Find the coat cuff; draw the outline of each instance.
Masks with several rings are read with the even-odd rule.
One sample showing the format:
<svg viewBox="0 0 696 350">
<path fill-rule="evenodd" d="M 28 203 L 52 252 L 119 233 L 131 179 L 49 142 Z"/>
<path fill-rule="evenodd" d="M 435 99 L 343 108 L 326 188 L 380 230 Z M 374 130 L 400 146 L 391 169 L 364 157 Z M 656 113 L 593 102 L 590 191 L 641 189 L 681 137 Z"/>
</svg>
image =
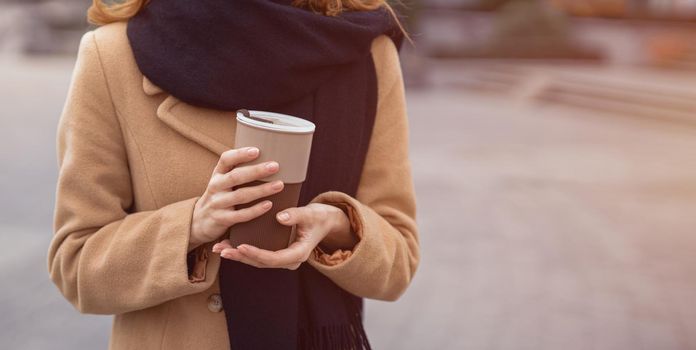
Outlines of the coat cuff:
<svg viewBox="0 0 696 350">
<path fill-rule="evenodd" d="M 209 252 L 207 248 L 207 244 L 203 244 L 198 247 L 187 254 L 187 261 L 189 278 L 189 282 L 196 283 L 205 281 L 206 276 L 207 264 L 209 256 Z"/>
<path fill-rule="evenodd" d="M 212 246 L 216 243 L 222 240 L 222 237 L 219 240 L 202 244 L 191 251 L 187 253 L 186 259 L 188 274 L 188 279 L 190 283 L 196 283 L 205 282 L 208 270 L 212 267 L 209 263 L 210 259 L 211 261 Z M 194 206 L 199 197 L 196 197 L 192 199 Z M 189 228 L 189 238 L 190 236 L 190 226 Z M 193 215 L 191 211 L 191 217 Z"/>
<path fill-rule="evenodd" d="M 310 203 L 321 203 L 335 206 L 345 212 L 349 220 L 351 232 L 356 237 L 357 241 L 356 245 L 350 249 L 338 249 L 332 252 L 326 252 L 319 245 L 313 251 L 310 258 L 317 262 L 327 266 L 336 266 L 347 262 L 351 257 L 362 241 L 364 229 L 364 224 L 359 213 L 360 207 L 356 204 L 357 200 L 342 192 L 336 191 L 329 191 L 320 194 L 310 201 Z"/>
</svg>

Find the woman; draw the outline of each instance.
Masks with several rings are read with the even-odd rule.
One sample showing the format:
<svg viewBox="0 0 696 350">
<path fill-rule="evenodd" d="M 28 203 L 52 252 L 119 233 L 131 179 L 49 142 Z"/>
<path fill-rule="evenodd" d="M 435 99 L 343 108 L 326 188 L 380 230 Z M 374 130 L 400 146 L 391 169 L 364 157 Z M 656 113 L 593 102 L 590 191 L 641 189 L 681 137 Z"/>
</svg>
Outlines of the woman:
<svg viewBox="0 0 696 350">
<path fill-rule="evenodd" d="M 109 7 L 96 0 L 88 13 L 90 21 L 101 26 L 83 35 L 67 98 L 58 127 L 57 141 L 59 170 L 53 236 L 47 257 L 50 276 L 62 293 L 81 313 L 115 314 L 110 343 L 111 349 L 365 349 L 370 347 L 362 325 L 362 298 L 396 301 L 412 280 L 419 261 L 415 197 L 408 154 L 408 129 L 403 82 L 398 56 L 402 35 L 392 9 L 382 0 L 301 0 L 296 2 L 260 0 L 177 0 L 129 1 Z M 283 190 L 283 182 L 238 187 L 274 174 L 284 165 L 275 162 L 247 165 L 260 154 L 257 148 L 234 149 L 235 111 L 240 108 L 266 110 L 303 117 L 316 123 L 308 172 L 297 207 L 277 209 L 276 218 L 281 225 L 296 225 L 297 239 L 286 250 L 268 251 L 248 245 L 232 246 L 227 238 L 238 223 L 249 221 L 274 209 L 268 197 Z"/>
</svg>

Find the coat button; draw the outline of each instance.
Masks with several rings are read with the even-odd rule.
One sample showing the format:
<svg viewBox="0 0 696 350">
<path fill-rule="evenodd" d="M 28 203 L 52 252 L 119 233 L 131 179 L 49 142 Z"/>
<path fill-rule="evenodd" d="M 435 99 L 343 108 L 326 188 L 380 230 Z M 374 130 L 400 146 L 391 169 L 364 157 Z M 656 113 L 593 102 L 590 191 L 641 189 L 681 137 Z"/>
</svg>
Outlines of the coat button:
<svg viewBox="0 0 696 350">
<path fill-rule="evenodd" d="M 215 294 L 211 294 L 208 299 L 208 309 L 212 312 L 218 312 L 222 311 L 223 308 L 221 295 L 216 293 Z"/>
</svg>

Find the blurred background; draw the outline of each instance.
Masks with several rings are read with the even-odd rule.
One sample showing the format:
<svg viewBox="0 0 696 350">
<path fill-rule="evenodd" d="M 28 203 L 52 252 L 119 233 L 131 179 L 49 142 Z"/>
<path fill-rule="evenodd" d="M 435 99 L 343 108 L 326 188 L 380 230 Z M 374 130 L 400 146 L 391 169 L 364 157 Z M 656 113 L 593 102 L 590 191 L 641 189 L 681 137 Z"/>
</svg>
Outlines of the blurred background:
<svg viewBox="0 0 696 350">
<path fill-rule="evenodd" d="M 416 184 L 422 252 L 422 262 L 410 289 L 397 303 L 367 301 L 366 310 L 368 333 L 375 349 L 696 349 L 696 93 L 696 0 L 406 0 L 400 7 L 416 46 L 404 43 L 401 56 L 407 92 L 412 163 Z M 0 349 L 102 349 L 107 347 L 111 318 L 77 314 L 48 279 L 46 252 L 51 236 L 56 175 L 55 132 L 73 68 L 79 37 L 89 28 L 84 16 L 89 0 L 0 0 L 0 148 L 2 199 L 0 206 Z"/>
</svg>

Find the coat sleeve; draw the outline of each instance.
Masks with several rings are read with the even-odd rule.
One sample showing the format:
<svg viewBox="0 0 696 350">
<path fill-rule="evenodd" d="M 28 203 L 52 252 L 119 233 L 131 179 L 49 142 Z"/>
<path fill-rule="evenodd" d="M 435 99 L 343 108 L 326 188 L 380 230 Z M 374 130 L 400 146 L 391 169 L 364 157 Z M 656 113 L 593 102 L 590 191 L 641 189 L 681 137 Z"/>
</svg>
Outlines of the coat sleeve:
<svg viewBox="0 0 696 350">
<path fill-rule="evenodd" d="M 314 267 L 344 289 L 358 296 L 391 301 L 398 299 L 407 288 L 415 273 L 419 260 L 418 230 L 416 220 L 415 192 L 412 177 L 408 146 L 409 131 L 405 100 L 405 94 L 398 53 L 391 39 L 383 36 L 375 40 L 373 51 L 379 82 L 377 114 L 360 182 L 355 198 L 341 191 L 330 191 L 319 194 L 310 201 L 340 206 L 348 214 L 352 229 L 359 240 L 354 249 L 325 252 L 316 247 L 308 262 Z"/>
<path fill-rule="evenodd" d="M 53 223 L 53 236 L 48 253 L 48 270 L 51 279 L 62 293 L 81 313 L 116 314 L 150 307 L 181 296 L 206 290 L 213 282 L 212 273 L 215 266 L 207 265 L 208 279 L 199 271 L 190 276 L 187 260 L 191 219 L 197 197 L 171 203 L 154 210 L 132 212 L 134 200 L 123 134 L 102 67 L 93 30 L 82 35 L 66 101 L 58 123 L 57 137 L 58 175 Z M 204 254 L 205 245 L 193 252 Z"/>
</svg>

